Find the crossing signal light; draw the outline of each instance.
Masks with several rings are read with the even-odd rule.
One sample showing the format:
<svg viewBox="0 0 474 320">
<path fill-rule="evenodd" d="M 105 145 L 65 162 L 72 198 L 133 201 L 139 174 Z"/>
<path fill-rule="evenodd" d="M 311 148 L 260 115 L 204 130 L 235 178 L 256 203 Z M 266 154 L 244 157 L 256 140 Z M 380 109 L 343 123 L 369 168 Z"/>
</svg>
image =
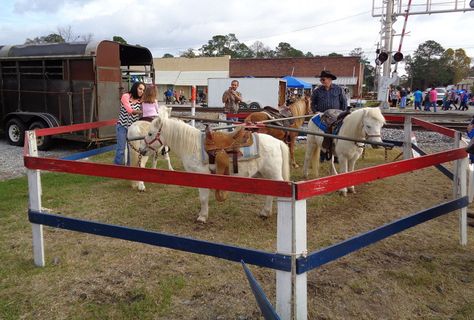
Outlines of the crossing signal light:
<svg viewBox="0 0 474 320">
<path fill-rule="evenodd" d="M 388 58 L 388 54 L 385 52 L 381 52 L 379 53 L 378 54 L 378 55 L 376 59 L 376 63 L 379 64 L 381 64 L 385 62 Z"/>
<path fill-rule="evenodd" d="M 402 53 L 400 52 L 396 52 L 393 56 L 393 60 L 396 62 L 399 62 L 404 59 L 402 58 L 404 57 Z"/>
</svg>

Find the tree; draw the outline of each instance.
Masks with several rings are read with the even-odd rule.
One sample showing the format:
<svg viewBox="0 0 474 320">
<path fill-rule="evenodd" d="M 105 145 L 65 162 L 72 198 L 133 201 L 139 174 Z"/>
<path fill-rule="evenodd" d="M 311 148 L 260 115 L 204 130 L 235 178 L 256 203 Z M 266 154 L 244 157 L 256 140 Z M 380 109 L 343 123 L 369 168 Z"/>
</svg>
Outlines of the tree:
<svg viewBox="0 0 474 320">
<path fill-rule="evenodd" d="M 188 49 L 180 53 L 180 57 L 193 58 L 195 58 L 197 56 L 194 51 L 194 49 L 190 48 L 188 48 Z"/>
<path fill-rule="evenodd" d="M 341 57 L 344 55 L 340 54 L 336 53 L 337 52 L 333 52 L 327 55 L 330 57 Z"/>
<path fill-rule="evenodd" d="M 314 57 L 314 55 L 310 52 L 308 51 L 305 55 L 305 57 Z"/>
<path fill-rule="evenodd" d="M 165 53 L 162 57 L 163 58 L 172 58 L 175 56 L 169 53 Z"/>
<path fill-rule="evenodd" d="M 28 38 L 25 40 L 25 44 L 31 44 L 52 43 L 56 43 L 73 42 L 79 40 L 86 42 L 90 42 L 93 37 L 92 33 L 80 35 L 75 35 L 72 30 L 71 26 L 65 27 L 57 27 L 57 33 L 51 33 L 45 36 L 36 37 L 32 39 Z"/>
<path fill-rule="evenodd" d="M 213 36 L 211 40 L 209 40 L 207 44 L 203 45 L 199 50 L 202 56 L 214 57 L 216 56 L 231 55 L 232 57 L 236 57 L 235 48 L 239 47 L 239 42 L 235 35 L 236 34 L 231 33 L 227 35 L 217 35 Z"/>
<path fill-rule="evenodd" d="M 442 58 L 445 51 L 443 47 L 438 43 L 432 40 L 428 40 L 418 46 L 412 57 L 410 56 L 406 57 L 405 62 L 407 72 L 414 88 L 424 89 L 432 85 L 437 86 L 449 82 L 449 74 L 446 65 L 446 59 Z"/>
<path fill-rule="evenodd" d="M 61 35 L 54 33 L 52 33 L 46 36 L 36 37 L 32 39 L 28 38 L 26 39 L 25 44 L 34 44 L 53 43 L 63 43 L 66 41 L 65 40 Z"/>
<path fill-rule="evenodd" d="M 454 50 L 450 48 L 444 52 L 442 58 L 451 76 L 449 83 L 455 84 L 459 82 L 465 78 L 469 75 L 471 59 L 472 58 L 468 57 L 463 49 L 458 49 Z"/>
<path fill-rule="evenodd" d="M 127 42 L 123 37 L 119 36 L 113 36 L 112 40 L 119 43 L 123 44 L 127 44 Z"/>
<path fill-rule="evenodd" d="M 363 64 L 364 68 L 363 84 L 365 85 L 364 88 L 367 91 L 374 91 L 374 90 L 375 68 L 371 65 L 363 50 L 359 47 L 357 47 L 352 50 L 349 54 L 350 56 L 359 57 L 361 63 Z"/>
<path fill-rule="evenodd" d="M 265 44 L 260 41 L 255 41 L 249 48 L 253 53 L 253 57 L 260 58 L 266 58 L 273 57 L 274 55 L 274 51 L 269 48 L 270 47 L 263 45 Z"/>
<path fill-rule="evenodd" d="M 304 56 L 303 52 L 299 50 L 294 48 L 288 43 L 284 42 L 280 42 L 276 48 L 275 49 L 275 53 L 277 57 L 304 57 Z"/>
</svg>

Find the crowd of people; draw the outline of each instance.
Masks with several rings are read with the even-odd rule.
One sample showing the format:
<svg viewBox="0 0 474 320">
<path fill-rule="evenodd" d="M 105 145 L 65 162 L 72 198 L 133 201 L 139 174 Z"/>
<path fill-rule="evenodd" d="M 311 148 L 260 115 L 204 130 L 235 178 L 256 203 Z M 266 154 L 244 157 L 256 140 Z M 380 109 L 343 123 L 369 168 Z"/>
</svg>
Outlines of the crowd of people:
<svg viewBox="0 0 474 320">
<path fill-rule="evenodd" d="M 389 102 L 391 107 L 403 109 L 413 105 L 415 110 L 426 111 L 437 111 L 438 107 L 443 111 L 454 110 L 467 111 L 470 105 L 474 105 L 474 98 L 473 94 L 465 90 L 460 90 L 454 89 L 446 90 L 441 100 L 438 96 L 438 92 L 434 86 L 422 92 L 418 87 L 413 91 L 409 88 L 399 87 L 392 86 L 389 91 Z"/>
</svg>

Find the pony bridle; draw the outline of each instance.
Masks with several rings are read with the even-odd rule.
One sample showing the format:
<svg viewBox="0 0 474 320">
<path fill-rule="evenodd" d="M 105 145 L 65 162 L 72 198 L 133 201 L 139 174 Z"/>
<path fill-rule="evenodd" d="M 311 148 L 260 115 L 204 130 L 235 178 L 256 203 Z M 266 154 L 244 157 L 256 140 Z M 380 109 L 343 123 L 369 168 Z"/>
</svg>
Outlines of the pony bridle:
<svg viewBox="0 0 474 320">
<path fill-rule="evenodd" d="M 158 149 L 164 145 L 160 138 L 161 134 L 161 131 L 162 127 L 160 127 L 160 128 L 153 139 L 151 141 L 147 141 L 146 136 L 144 139 L 145 144 L 147 149 L 153 150 L 156 154 L 158 152 L 157 148 Z M 156 141 L 160 143 L 160 147 L 156 148 L 151 145 L 154 144 Z"/>
</svg>

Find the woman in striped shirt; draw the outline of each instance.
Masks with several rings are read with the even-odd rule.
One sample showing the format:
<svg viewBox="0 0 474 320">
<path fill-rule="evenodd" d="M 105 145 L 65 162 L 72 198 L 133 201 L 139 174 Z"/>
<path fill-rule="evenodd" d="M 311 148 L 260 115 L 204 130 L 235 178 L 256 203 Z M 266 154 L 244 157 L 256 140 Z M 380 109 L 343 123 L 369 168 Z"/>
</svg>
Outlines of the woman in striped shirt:
<svg viewBox="0 0 474 320">
<path fill-rule="evenodd" d="M 128 129 L 133 123 L 139 119 L 140 114 L 142 114 L 141 105 L 141 98 L 145 89 L 145 84 L 142 82 L 135 82 L 128 93 L 123 94 L 121 98 L 121 104 L 118 121 L 116 125 L 116 137 L 117 141 L 116 152 L 114 160 L 114 163 L 118 165 L 125 165 L 125 153 Z M 127 165 L 129 165 L 129 157 L 127 154 Z"/>
</svg>

